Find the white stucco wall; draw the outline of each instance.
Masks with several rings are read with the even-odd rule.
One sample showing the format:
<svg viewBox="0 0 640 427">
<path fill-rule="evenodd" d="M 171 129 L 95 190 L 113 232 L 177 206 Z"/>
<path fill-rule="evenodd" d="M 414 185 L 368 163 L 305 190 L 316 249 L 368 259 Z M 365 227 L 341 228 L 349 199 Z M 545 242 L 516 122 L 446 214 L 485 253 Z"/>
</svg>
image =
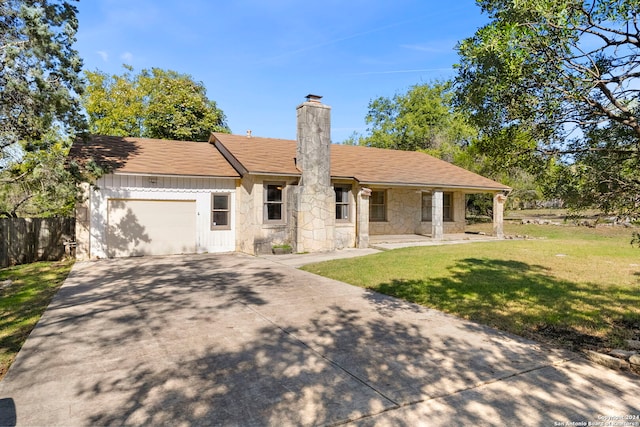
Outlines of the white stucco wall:
<svg viewBox="0 0 640 427">
<path fill-rule="evenodd" d="M 99 179 L 94 187 L 88 190 L 88 199 L 85 205 L 88 213 L 89 231 L 88 235 L 89 243 L 79 241 L 79 245 L 86 247 L 89 258 L 107 258 L 107 211 L 109 199 L 168 200 L 194 200 L 196 204 L 196 249 L 198 253 L 211 252 L 227 252 L 234 251 L 236 247 L 235 241 L 236 179 L 226 179 L 190 177 L 154 177 L 155 182 L 151 181 L 149 176 L 133 175 L 109 174 Z M 216 193 L 230 193 L 230 230 L 211 230 L 211 194 Z"/>
</svg>

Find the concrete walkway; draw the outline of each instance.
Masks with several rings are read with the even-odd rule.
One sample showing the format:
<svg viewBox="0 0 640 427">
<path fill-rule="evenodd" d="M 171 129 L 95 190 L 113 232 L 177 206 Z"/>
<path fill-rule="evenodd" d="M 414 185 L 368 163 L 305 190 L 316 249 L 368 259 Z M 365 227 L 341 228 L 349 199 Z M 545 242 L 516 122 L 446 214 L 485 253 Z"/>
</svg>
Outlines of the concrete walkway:
<svg viewBox="0 0 640 427">
<path fill-rule="evenodd" d="M 640 416 L 640 378 L 618 373 L 593 364 L 572 353 L 552 351 L 537 344 L 437 312 L 328 279 L 321 278 L 266 259 L 240 255 L 199 255 L 121 259 L 78 263 L 23 347 L 0 387 L 0 425 L 239 425 L 386 425 L 390 426 L 443 425 L 562 425 L 555 423 L 604 421 L 602 417 Z"/>
</svg>

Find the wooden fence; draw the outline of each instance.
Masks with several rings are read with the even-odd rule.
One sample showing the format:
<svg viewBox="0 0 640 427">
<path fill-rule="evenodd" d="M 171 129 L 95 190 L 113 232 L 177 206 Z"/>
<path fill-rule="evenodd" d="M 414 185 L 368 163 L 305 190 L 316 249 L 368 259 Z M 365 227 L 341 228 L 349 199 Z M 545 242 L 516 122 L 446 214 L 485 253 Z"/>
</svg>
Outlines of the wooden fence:
<svg viewBox="0 0 640 427">
<path fill-rule="evenodd" d="M 66 255 L 74 255 L 69 243 L 75 241 L 75 218 L 1 218 L 0 223 L 0 269 L 12 265 L 22 264 L 45 260 L 49 261 L 62 259 Z"/>
</svg>

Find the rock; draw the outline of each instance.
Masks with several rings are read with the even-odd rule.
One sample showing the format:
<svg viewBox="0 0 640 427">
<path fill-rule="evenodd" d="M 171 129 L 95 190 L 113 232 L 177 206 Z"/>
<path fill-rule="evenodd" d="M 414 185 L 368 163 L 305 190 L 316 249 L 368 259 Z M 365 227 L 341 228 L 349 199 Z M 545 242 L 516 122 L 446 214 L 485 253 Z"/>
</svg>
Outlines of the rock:
<svg viewBox="0 0 640 427">
<path fill-rule="evenodd" d="M 636 354 L 636 352 L 632 351 L 628 351 L 620 349 L 615 349 L 611 351 L 610 350 L 609 355 L 622 359 L 626 360 L 630 358 L 632 356 Z"/>
<path fill-rule="evenodd" d="M 635 350 L 640 350 L 640 340 L 638 340 L 628 339 L 627 341 L 626 339 L 626 343 L 628 347 L 629 348 Z"/>
<path fill-rule="evenodd" d="M 6 279 L 8 280 L 1 281 L 0 284 L 0 289 L 3 289 L 8 287 L 12 285 L 13 283 L 11 279 Z"/>
<path fill-rule="evenodd" d="M 633 365 L 640 367 L 640 355 L 636 355 L 632 355 L 629 359 L 629 362 Z"/>
<path fill-rule="evenodd" d="M 630 369 L 630 365 L 627 361 L 608 355 L 589 350 L 587 350 L 586 354 L 589 359 L 594 362 L 607 367 L 620 370 L 626 370 Z"/>
</svg>

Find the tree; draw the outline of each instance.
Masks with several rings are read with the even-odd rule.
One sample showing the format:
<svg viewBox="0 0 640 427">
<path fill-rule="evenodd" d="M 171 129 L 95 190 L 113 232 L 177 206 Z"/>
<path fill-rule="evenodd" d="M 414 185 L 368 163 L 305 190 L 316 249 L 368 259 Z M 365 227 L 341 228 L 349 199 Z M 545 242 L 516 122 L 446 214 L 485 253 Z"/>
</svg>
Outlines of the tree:
<svg viewBox="0 0 640 427">
<path fill-rule="evenodd" d="M 22 153 L 20 161 L 12 163 L 0 173 L 0 178 L 3 184 L 0 188 L 0 217 L 36 217 L 69 216 L 73 215 L 77 195 L 75 174 L 80 172 L 66 164 L 67 156 L 71 143 L 71 138 L 61 136 L 59 131 L 53 129 L 42 137 L 37 149 L 33 149 Z"/>
<path fill-rule="evenodd" d="M 72 48 L 78 26 L 77 11 L 70 1 L 46 0 L 2 0 L 0 6 L 0 216 L 49 216 L 59 214 L 70 214 L 76 195 L 75 184 L 69 171 L 64 168 L 66 155 L 71 138 L 85 129 L 85 123 L 78 97 L 82 93 L 83 83 L 79 74 L 82 62 L 77 52 Z"/>
<path fill-rule="evenodd" d="M 405 94 L 397 94 L 392 98 L 380 97 L 370 102 L 366 121 L 370 126 L 368 137 L 354 134 L 343 143 L 353 145 L 362 145 L 403 150 L 422 151 L 467 169 L 502 182 L 514 188 L 509 200 L 512 206 L 519 207 L 539 200 L 542 195 L 542 187 L 536 183 L 533 175 L 515 162 L 497 167 L 493 158 L 484 152 L 482 135 L 470 121 L 466 110 L 460 109 L 455 105 L 454 86 L 449 82 L 436 81 L 431 83 L 412 86 Z M 468 207 L 476 213 L 485 215 L 490 213 L 493 205 L 492 198 L 486 195 L 474 195 L 468 198 Z M 500 140 L 512 142 L 515 135 L 512 131 Z"/>
<path fill-rule="evenodd" d="M 412 86 L 405 94 L 397 94 L 392 98 L 380 97 L 371 101 L 365 121 L 370 127 L 368 136 L 353 135 L 348 143 L 356 143 L 369 146 L 412 151 L 423 150 L 452 162 L 459 153 L 461 147 L 468 145 L 477 132 L 469 125 L 465 117 L 453 108 L 453 94 L 450 83 L 437 81 L 432 83 Z"/>
<path fill-rule="evenodd" d="M 640 212 L 638 192 L 638 158 L 640 151 L 640 124 L 638 120 L 638 97 L 640 93 L 640 30 L 638 23 L 640 4 L 639 0 L 477 0 L 483 11 L 489 15 L 491 22 L 457 45 L 461 59 L 456 80 L 458 105 L 469 111 L 474 122 L 482 131 L 483 151 L 507 167 L 517 161 L 522 165 L 533 165 L 537 172 L 549 170 L 540 166 L 552 164 L 554 172 L 565 169 L 558 177 L 567 177 L 571 171 L 581 171 L 580 178 L 565 183 L 565 196 L 571 192 L 576 196 L 570 200 L 575 207 L 596 206 L 608 212 Z M 601 183 L 603 167 L 620 166 L 609 170 L 608 186 L 596 185 L 590 193 L 584 191 L 589 185 Z"/>
<path fill-rule="evenodd" d="M 98 71 L 86 73 L 88 83 L 86 92 L 83 98 L 83 104 L 89 117 L 90 133 L 118 136 L 130 136 L 180 140 L 206 141 L 212 131 L 229 132 L 224 113 L 217 106 L 215 102 L 207 98 L 206 89 L 202 83 L 195 82 L 190 76 L 173 71 L 156 68 L 144 70 L 137 75 L 132 75 L 133 69 L 125 65 L 125 72 L 121 75 L 110 76 Z"/>
<path fill-rule="evenodd" d="M 7 148 L 22 141 L 36 142 L 56 123 L 69 133 L 83 129 L 83 117 L 80 113 L 79 103 L 75 95 L 82 93 L 83 86 L 79 73 L 83 62 L 72 46 L 78 26 L 75 7 L 68 1 L 44 0 L 3 0 L 0 4 L 0 148 L 3 159 Z M 2 163 L 0 168 L 8 164 Z"/>
</svg>

